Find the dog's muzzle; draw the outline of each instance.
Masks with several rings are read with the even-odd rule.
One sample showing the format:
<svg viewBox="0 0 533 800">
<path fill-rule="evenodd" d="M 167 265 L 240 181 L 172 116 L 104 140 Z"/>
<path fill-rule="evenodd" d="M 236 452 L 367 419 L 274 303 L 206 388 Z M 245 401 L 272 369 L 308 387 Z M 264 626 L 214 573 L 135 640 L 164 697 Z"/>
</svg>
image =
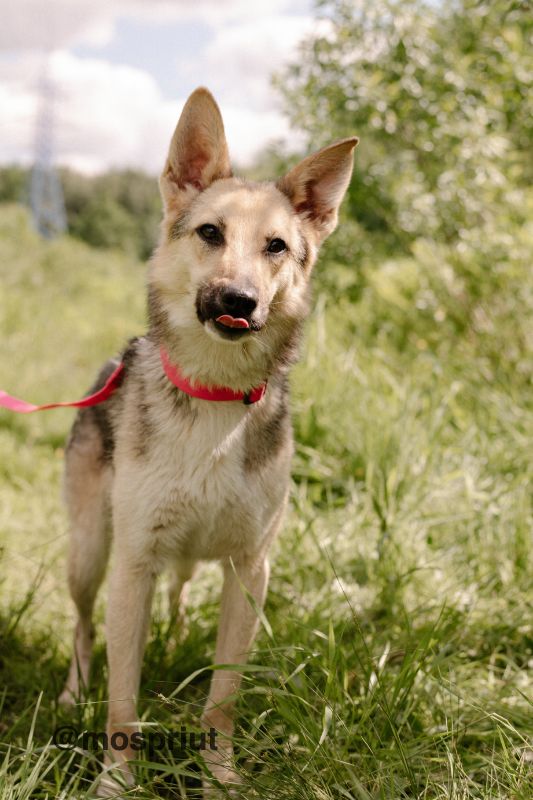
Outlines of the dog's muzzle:
<svg viewBox="0 0 533 800">
<path fill-rule="evenodd" d="M 233 339 L 244 337 L 254 331 L 259 331 L 263 324 L 258 318 L 258 294 L 251 288 L 247 288 L 231 285 L 207 285 L 199 289 L 196 300 L 196 307 L 198 318 L 203 324 L 210 322 L 214 327 L 224 338 Z"/>
</svg>

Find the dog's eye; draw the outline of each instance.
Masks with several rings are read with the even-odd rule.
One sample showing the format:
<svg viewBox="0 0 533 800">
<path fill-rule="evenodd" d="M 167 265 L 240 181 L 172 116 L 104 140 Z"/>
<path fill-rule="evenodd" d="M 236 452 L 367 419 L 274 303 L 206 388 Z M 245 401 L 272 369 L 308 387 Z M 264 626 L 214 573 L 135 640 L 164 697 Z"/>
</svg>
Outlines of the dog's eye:
<svg viewBox="0 0 533 800">
<path fill-rule="evenodd" d="M 287 250 L 287 245 L 282 239 L 278 238 L 273 238 L 269 243 L 267 247 L 267 253 L 278 254 L 286 250 Z"/>
<path fill-rule="evenodd" d="M 196 231 L 200 238 L 209 244 L 220 245 L 225 241 L 222 233 L 219 228 L 211 224 L 203 224 Z"/>
</svg>

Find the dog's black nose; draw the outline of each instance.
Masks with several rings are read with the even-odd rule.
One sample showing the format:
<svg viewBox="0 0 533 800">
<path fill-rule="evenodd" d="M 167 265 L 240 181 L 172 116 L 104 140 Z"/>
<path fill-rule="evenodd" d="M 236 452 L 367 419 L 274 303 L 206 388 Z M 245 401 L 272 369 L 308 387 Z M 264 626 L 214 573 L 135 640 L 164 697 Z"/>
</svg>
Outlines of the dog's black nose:
<svg viewBox="0 0 533 800">
<path fill-rule="evenodd" d="M 249 317 L 253 312 L 257 305 L 257 299 L 252 292 L 236 288 L 237 287 L 226 287 L 221 290 L 219 300 L 223 308 L 224 312 L 236 317 Z"/>
</svg>

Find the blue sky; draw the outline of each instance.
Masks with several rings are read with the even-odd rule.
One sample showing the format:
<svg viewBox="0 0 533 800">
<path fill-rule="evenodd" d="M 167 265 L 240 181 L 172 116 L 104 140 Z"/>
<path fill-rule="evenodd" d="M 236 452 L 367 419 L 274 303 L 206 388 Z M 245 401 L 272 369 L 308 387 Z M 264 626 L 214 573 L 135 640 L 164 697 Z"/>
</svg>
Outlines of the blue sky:
<svg viewBox="0 0 533 800">
<path fill-rule="evenodd" d="M 202 20 L 178 20 L 171 22 L 141 20 L 121 16 L 116 22 L 112 41 L 100 46 L 81 45 L 73 48 L 73 53 L 81 58 L 96 57 L 102 58 L 116 64 L 128 64 L 148 72 L 155 77 L 164 95 L 169 99 L 190 93 L 195 87 L 193 76 L 185 76 L 176 66 L 179 50 L 179 58 L 194 63 L 212 39 L 214 35 L 211 27 Z"/>
<path fill-rule="evenodd" d="M 47 72 L 54 87 L 55 151 L 57 161 L 91 174 L 115 167 L 135 166 L 156 173 L 161 167 L 172 132 L 187 95 L 198 85 L 207 85 L 213 92 L 223 112 L 232 157 L 235 163 L 249 164 L 260 149 L 273 140 L 284 140 L 295 146 L 300 140 L 289 130 L 278 95 L 271 88 L 269 77 L 297 55 L 298 42 L 320 24 L 314 18 L 312 0 L 169 0 L 4 0 L 8 5 L 0 31 L 0 104 L 3 120 L 0 142 L 0 162 L 32 162 L 40 77 Z"/>
</svg>

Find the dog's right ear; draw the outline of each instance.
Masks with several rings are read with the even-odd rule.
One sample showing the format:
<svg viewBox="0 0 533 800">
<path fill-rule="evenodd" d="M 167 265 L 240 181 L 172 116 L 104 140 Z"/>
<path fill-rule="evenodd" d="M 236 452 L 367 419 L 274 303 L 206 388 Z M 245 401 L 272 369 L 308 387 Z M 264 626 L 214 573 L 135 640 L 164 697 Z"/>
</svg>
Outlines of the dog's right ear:
<svg viewBox="0 0 533 800">
<path fill-rule="evenodd" d="M 171 141 L 169 152 L 159 183 L 166 212 L 179 211 L 192 199 L 190 187 L 198 191 L 203 191 L 215 180 L 232 176 L 227 145 L 221 113 L 211 93 L 202 87 L 195 90 L 186 102 Z"/>
</svg>

